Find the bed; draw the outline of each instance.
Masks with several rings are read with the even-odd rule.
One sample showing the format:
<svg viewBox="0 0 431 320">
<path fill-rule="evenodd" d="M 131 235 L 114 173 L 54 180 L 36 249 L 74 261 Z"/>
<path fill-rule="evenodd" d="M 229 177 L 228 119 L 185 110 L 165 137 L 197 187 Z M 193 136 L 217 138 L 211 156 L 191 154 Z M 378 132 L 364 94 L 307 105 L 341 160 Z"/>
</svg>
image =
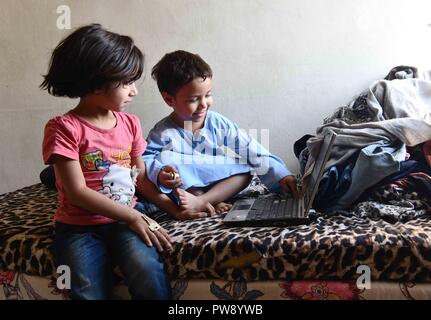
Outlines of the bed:
<svg viewBox="0 0 431 320">
<path fill-rule="evenodd" d="M 378 177 L 368 173 L 357 175 L 363 188 L 355 193 L 355 199 L 362 195 L 352 206 L 329 215 L 317 211 L 310 224 L 295 227 L 229 228 L 222 223 L 222 215 L 189 221 L 174 221 L 162 212 L 156 212 L 153 218 L 166 228 L 175 242 L 174 252 L 165 254 L 165 261 L 175 299 L 220 299 L 225 300 L 285 299 L 431 299 L 431 152 L 427 154 L 424 150 L 419 151 L 428 157 L 426 169 L 406 172 L 394 181 L 369 188 Z M 67 294 L 56 287 L 57 274 L 52 255 L 53 225 L 52 217 L 56 207 L 56 192 L 42 184 L 36 184 L 0 196 L 0 299 L 67 299 Z M 364 146 L 377 141 L 400 141 L 414 148 L 409 151 L 410 163 L 418 152 L 413 149 L 425 141 L 430 151 L 429 93 L 431 82 L 425 79 L 418 79 L 417 69 L 409 66 L 399 66 L 392 69 L 383 81 L 377 81 L 346 106 L 338 108 L 334 114 L 324 119 L 322 128 L 329 126 L 339 133 L 343 131 L 347 139 L 344 147 L 349 147 L 356 136 L 371 136 Z M 305 143 L 311 134 L 295 143 L 294 149 L 302 171 L 307 163 L 307 157 L 313 153 Z M 240 197 L 264 196 L 269 191 L 255 177 Z M 118 282 L 113 291 L 113 299 L 130 298 L 118 272 Z M 407 160 L 407 151 L 403 149 L 401 160 Z M 360 143 L 349 151 L 358 151 Z"/>
<path fill-rule="evenodd" d="M 391 205 L 390 212 L 396 211 L 393 204 L 380 203 L 373 207 L 371 202 L 364 202 L 353 208 L 350 215 L 321 216 L 317 215 L 310 225 L 293 227 L 229 228 L 223 225 L 221 216 L 217 216 L 190 221 L 174 221 L 162 212 L 157 212 L 154 218 L 167 229 L 175 241 L 174 252 L 165 254 L 166 265 L 175 299 L 208 299 L 231 300 L 277 299 L 341 299 L 345 300 L 368 299 L 431 299 L 431 221 L 428 215 L 419 215 L 405 221 L 378 218 L 374 215 L 359 215 L 365 204 L 371 213 L 377 210 L 385 210 Z M 67 299 L 67 293 L 56 286 L 57 275 L 51 250 L 53 235 L 53 214 L 56 208 L 56 192 L 41 184 L 36 184 L 0 196 L 0 299 Z M 129 299 L 129 295 L 119 275 L 112 297 L 116 299 Z M 367 266 L 371 280 L 369 289 L 356 283 L 363 273 L 357 271 L 359 266 Z M 255 178 L 244 196 L 256 196 L 266 192 Z"/>
</svg>

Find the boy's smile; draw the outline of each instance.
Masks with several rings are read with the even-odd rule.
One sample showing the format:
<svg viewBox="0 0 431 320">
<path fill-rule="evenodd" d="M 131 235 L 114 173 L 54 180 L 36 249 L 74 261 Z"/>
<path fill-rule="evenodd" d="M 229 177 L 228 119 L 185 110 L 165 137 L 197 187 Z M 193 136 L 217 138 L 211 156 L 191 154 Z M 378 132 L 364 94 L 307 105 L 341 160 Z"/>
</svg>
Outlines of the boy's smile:
<svg viewBox="0 0 431 320">
<path fill-rule="evenodd" d="M 212 79 L 210 78 L 202 79 L 204 78 L 196 78 L 179 89 L 174 97 L 166 93 L 161 93 L 166 103 L 173 108 L 172 118 L 177 125 L 184 127 L 184 121 L 192 121 L 193 129 L 197 129 L 202 127 L 208 110 L 212 104 L 212 97 L 211 93 L 212 85 Z"/>
</svg>

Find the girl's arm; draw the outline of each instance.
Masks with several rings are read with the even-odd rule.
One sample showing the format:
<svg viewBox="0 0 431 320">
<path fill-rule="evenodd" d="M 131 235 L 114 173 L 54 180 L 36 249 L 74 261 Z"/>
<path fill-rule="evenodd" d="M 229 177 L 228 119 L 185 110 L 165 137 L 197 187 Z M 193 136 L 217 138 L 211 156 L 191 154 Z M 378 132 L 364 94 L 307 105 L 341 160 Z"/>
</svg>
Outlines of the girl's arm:
<svg viewBox="0 0 431 320">
<path fill-rule="evenodd" d="M 133 231 L 137 233 L 144 241 L 149 246 L 155 245 L 159 251 L 163 251 L 162 246 L 171 249 L 170 239 L 163 227 L 157 231 L 153 232 L 149 230 L 148 225 L 142 217 L 140 212 L 130 207 L 116 203 L 110 199 L 96 191 L 87 187 L 79 162 L 56 154 L 52 159 L 54 166 L 56 176 L 61 180 L 65 194 L 71 204 L 94 213 L 101 214 L 111 219 L 125 221 Z M 139 160 L 135 165 L 145 173 L 145 166 L 140 167 Z"/>
</svg>

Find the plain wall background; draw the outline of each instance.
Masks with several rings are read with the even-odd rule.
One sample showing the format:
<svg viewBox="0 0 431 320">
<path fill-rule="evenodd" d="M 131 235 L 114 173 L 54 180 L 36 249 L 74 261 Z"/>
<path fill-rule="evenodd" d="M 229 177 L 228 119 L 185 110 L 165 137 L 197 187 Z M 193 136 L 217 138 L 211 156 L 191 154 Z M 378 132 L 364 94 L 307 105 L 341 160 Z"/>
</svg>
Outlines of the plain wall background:
<svg viewBox="0 0 431 320">
<path fill-rule="evenodd" d="M 0 194 L 38 182 L 40 171 L 45 167 L 42 162 L 41 147 L 44 125 L 51 117 L 61 114 L 74 107 L 78 101 L 52 97 L 38 88 L 47 69 L 50 53 L 58 43 L 71 30 L 58 30 L 56 23 L 59 16 L 56 12 L 58 5 L 68 5 L 71 10 L 72 28 L 96 21 L 112 31 L 132 36 L 137 44 L 146 54 L 146 78 L 139 86 L 140 93 L 128 110 L 141 118 L 144 136 L 159 119 L 169 114 L 170 110 L 162 101 L 155 83 L 150 76 L 150 68 L 167 52 L 182 49 L 200 54 L 212 67 L 214 72 L 213 85 L 214 109 L 235 121 L 243 128 L 270 129 L 270 151 L 282 157 L 293 172 L 298 168 L 292 146 L 295 141 L 306 133 L 314 133 L 317 126 L 338 107 L 346 104 L 375 80 L 382 79 L 392 67 L 403 64 L 416 66 L 423 70 L 431 69 L 431 1 L 426 0 L 134 0 L 2 0 L 0 15 L 0 148 Z"/>
</svg>

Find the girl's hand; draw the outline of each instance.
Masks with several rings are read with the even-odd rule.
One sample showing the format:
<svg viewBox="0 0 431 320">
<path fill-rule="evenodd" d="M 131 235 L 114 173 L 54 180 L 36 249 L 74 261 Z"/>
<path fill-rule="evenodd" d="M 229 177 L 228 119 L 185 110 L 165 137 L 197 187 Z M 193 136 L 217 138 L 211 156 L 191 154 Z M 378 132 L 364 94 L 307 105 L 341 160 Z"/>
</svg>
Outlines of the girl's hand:
<svg viewBox="0 0 431 320">
<path fill-rule="evenodd" d="M 287 193 L 292 193 L 292 195 L 296 198 L 302 197 L 302 193 L 298 191 L 297 186 L 297 181 L 295 176 L 294 175 L 290 175 L 283 178 L 279 181 L 279 183 L 283 191 Z"/>
<path fill-rule="evenodd" d="M 183 184 L 180 178 L 179 174 L 176 170 L 176 169 L 170 166 L 165 166 L 160 172 L 158 178 L 160 184 L 164 187 L 168 189 L 172 189 L 177 187 L 181 187 Z"/>
<path fill-rule="evenodd" d="M 143 214 L 139 213 L 129 224 L 130 229 L 139 235 L 149 247 L 155 245 L 155 246 L 159 252 L 163 252 L 165 247 L 169 251 L 173 250 L 171 243 L 172 242 L 166 230 L 159 225 L 158 223 L 151 219 L 147 216 Z"/>
</svg>

